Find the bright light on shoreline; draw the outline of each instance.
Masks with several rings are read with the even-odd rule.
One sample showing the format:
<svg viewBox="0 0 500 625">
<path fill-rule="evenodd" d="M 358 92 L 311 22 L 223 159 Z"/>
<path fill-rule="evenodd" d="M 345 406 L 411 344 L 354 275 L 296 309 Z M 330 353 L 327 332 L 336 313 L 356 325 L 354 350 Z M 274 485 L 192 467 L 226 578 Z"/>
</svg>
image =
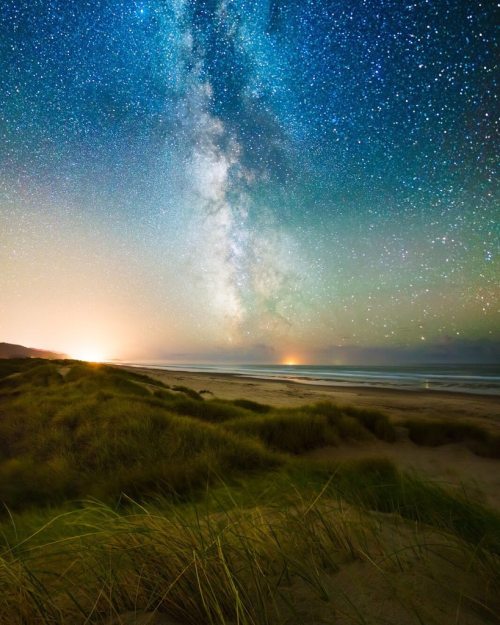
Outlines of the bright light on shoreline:
<svg viewBox="0 0 500 625">
<path fill-rule="evenodd" d="M 83 348 L 77 351 L 70 354 L 71 358 L 73 359 L 96 363 L 103 362 L 107 359 L 103 352 L 93 348 Z"/>
</svg>

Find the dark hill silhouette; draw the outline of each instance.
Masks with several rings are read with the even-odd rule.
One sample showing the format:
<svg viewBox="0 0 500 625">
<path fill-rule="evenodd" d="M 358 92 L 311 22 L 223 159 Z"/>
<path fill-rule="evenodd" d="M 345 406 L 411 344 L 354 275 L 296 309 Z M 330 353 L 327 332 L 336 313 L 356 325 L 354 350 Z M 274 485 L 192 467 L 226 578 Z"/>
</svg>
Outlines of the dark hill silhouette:
<svg viewBox="0 0 500 625">
<path fill-rule="evenodd" d="M 9 358 L 37 358 L 54 359 L 67 358 L 65 354 L 39 349 L 31 348 L 20 345 L 13 344 L 2 342 L 0 342 L 0 358 L 4 359 Z"/>
</svg>

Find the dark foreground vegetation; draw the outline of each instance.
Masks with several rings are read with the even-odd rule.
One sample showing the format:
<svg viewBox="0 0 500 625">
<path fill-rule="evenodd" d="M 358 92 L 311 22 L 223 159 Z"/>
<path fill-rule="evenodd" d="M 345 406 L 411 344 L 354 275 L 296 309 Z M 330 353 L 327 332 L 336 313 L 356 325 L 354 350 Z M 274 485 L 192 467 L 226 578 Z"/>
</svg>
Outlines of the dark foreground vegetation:
<svg viewBox="0 0 500 625">
<path fill-rule="evenodd" d="M 500 458 L 500 435 L 491 433 L 477 424 L 469 423 L 458 423 L 450 421 L 440 420 L 429 421 L 427 420 L 408 420 L 404 423 L 408 429 L 410 440 L 419 445 L 435 447 L 451 443 L 463 443 L 475 454 L 483 457 Z"/>
<path fill-rule="evenodd" d="M 404 472 L 383 457 L 345 464 L 310 460 L 301 454 L 316 448 L 379 439 L 396 445 L 397 432 L 385 414 L 324 403 L 290 409 L 276 409 L 248 400 L 222 401 L 181 386 L 170 388 L 147 376 L 117 368 L 71 361 L 0 360 L 0 624 L 131 623 L 259 625 L 342 623 L 497 623 L 500 606 L 500 517 L 481 503 Z M 476 453 L 495 457 L 498 441 L 478 428 L 414 422 L 407 424 L 410 438 L 418 444 L 433 445 L 463 441 Z"/>
</svg>

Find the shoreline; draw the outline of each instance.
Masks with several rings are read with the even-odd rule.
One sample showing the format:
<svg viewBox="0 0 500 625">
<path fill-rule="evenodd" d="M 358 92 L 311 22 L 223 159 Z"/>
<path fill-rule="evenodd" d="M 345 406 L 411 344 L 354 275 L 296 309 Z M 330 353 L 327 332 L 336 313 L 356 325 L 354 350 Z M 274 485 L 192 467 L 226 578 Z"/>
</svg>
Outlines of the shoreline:
<svg viewBox="0 0 500 625">
<path fill-rule="evenodd" d="M 147 367 L 124 367 L 129 370 L 142 373 L 159 380 L 171 387 L 184 386 L 203 392 L 206 399 L 217 397 L 225 400 L 248 399 L 280 408 L 296 407 L 321 401 L 330 401 L 336 404 L 383 411 L 396 426 L 403 426 L 406 419 L 446 420 L 474 423 L 495 434 L 500 435 L 500 402 L 498 396 L 423 390 L 414 390 L 307 385 L 289 381 L 249 377 L 233 374 L 214 372 L 209 373 L 159 369 L 151 369 Z M 500 510 L 500 479 L 498 459 L 479 457 L 460 443 L 451 443 L 434 447 L 418 446 L 409 440 L 402 427 L 397 442 L 393 443 L 378 440 L 365 442 L 344 442 L 340 446 L 319 448 L 307 455 L 312 459 L 334 461 L 374 458 L 388 458 L 400 468 L 417 472 L 434 483 L 447 485 L 461 491 L 465 488 L 468 494 Z"/>
<path fill-rule="evenodd" d="M 454 395 L 467 397 L 472 396 L 496 399 L 500 409 L 500 393 L 490 393 L 479 390 L 461 390 L 455 387 L 449 389 L 434 387 L 413 387 L 400 384 L 362 384 L 354 382 L 343 382 L 339 380 L 330 380 L 326 378 L 313 378 L 305 376 L 298 376 L 260 375 L 256 373 L 248 373 L 225 371 L 219 371 L 173 368 L 160 366 L 123 363 L 118 363 L 112 361 L 103 363 L 132 370 L 146 370 L 152 372 L 197 376 L 219 376 L 244 380 L 256 380 L 264 382 L 275 382 L 295 384 L 314 388 L 354 390 L 359 391 L 371 391 L 411 393 L 425 393 L 440 394 L 445 396 Z"/>
<path fill-rule="evenodd" d="M 145 366 L 112 364 L 118 367 L 142 372 L 169 385 L 183 385 L 225 399 L 245 398 L 275 406 L 292 406 L 326 400 L 341 404 L 350 404 L 358 407 L 383 410 L 397 421 L 415 417 L 471 419 L 479 419 L 492 428 L 500 430 L 500 399 L 498 395 L 423 389 L 409 389 L 344 385 L 307 383 L 293 380 L 251 376 L 235 373 L 187 371 L 152 368 Z"/>
</svg>

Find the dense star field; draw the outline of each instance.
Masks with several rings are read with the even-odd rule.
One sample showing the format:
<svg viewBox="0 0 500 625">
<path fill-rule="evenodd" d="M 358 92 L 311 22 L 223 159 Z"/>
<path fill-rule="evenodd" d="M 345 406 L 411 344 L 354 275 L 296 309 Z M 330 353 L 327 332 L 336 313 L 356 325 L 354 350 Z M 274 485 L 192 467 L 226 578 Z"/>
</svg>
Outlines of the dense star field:
<svg viewBox="0 0 500 625">
<path fill-rule="evenodd" d="M 355 1 L 164 0 L 160 1 L 4 0 L 0 9 L 0 293 L 0 339 L 77 354 L 91 348 L 108 357 L 278 362 L 293 355 L 300 362 L 357 363 L 374 350 L 382 361 L 434 358 L 482 360 L 498 354 L 498 214 L 494 2 L 373 0 Z"/>
</svg>

